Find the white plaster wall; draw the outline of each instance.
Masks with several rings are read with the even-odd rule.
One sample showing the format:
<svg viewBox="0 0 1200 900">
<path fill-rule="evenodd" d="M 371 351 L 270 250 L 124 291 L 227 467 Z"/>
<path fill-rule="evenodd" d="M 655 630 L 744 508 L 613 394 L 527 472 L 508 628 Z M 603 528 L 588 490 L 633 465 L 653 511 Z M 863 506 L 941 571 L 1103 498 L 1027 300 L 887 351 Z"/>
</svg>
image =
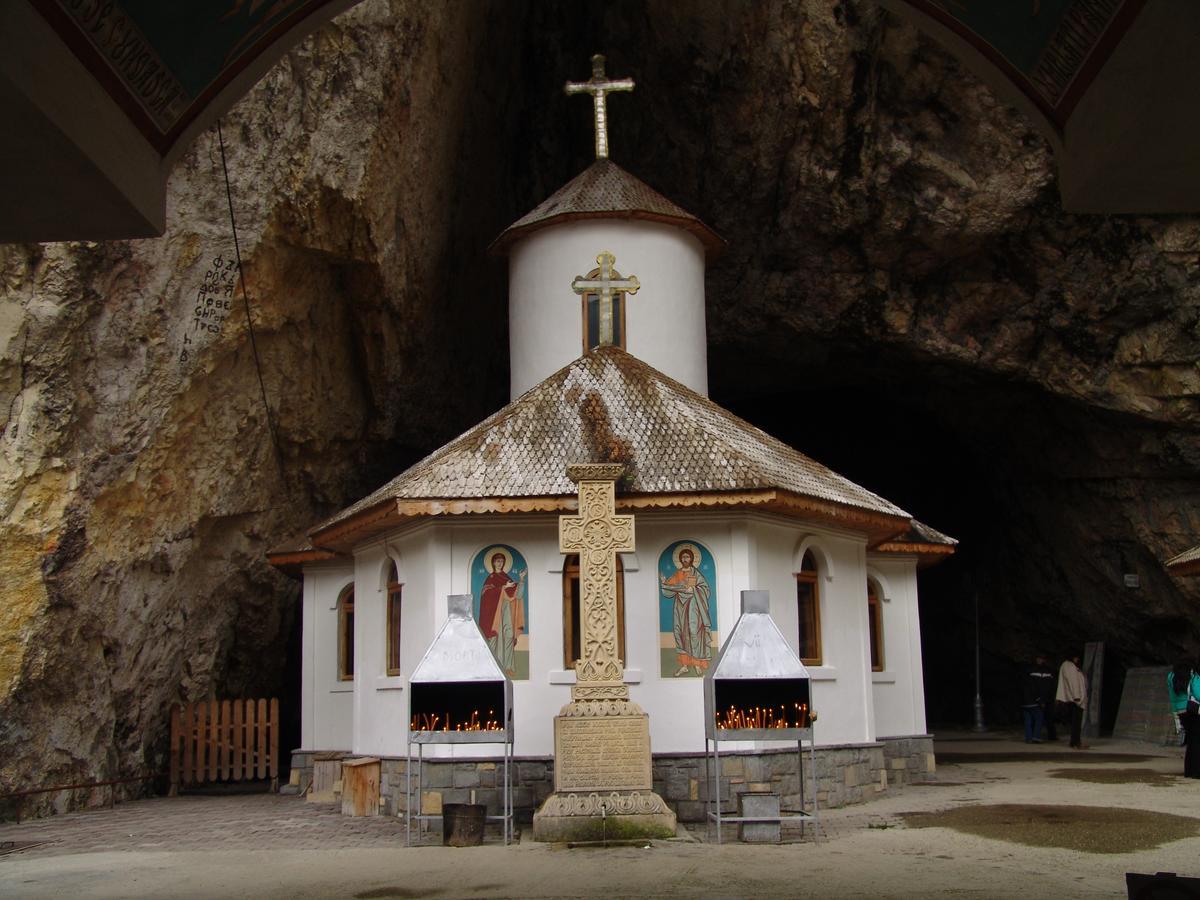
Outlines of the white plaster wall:
<svg viewBox="0 0 1200 900">
<path fill-rule="evenodd" d="M 730 518 L 702 524 L 695 515 L 640 514 L 636 521 L 637 553 L 622 555 L 625 577 L 626 679 L 632 698 L 649 714 L 653 752 L 696 751 L 704 749 L 702 678 L 661 678 L 660 671 L 657 569 L 658 556 L 667 545 L 683 538 L 699 540 L 713 553 L 717 562 L 718 632 L 721 638 L 736 614 L 730 567 L 723 562 L 730 557 Z M 516 714 L 516 755 L 550 755 L 553 751 L 553 718 L 569 700 L 575 674 L 563 666 L 562 568 L 565 557 L 559 553 L 557 516 L 536 516 L 482 523 L 447 523 L 444 527 L 451 545 L 451 593 L 470 593 L 470 563 L 481 549 L 496 543 L 509 543 L 524 555 L 529 566 L 528 591 L 530 610 L 530 680 L 513 682 Z M 468 746 L 429 748 L 426 753 L 463 758 L 496 754 L 497 749 Z"/>
<path fill-rule="evenodd" d="M 354 581 L 354 570 L 350 564 L 334 565 L 324 563 L 304 567 L 303 609 L 301 746 L 309 750 L 351 750 L 354 710 L 355 682 L 338 680 L 337 600 L 342 589 Z"/>
<path fill-rule="evenodd" d="M 872 673 L 874 704 L 876 712 L 876 732 L 878 736 L 887 737 L 925 734 L 926 730 L 916 567 L 916 559 L 912 557 L 875 556 L 867 554 L 868 573 L 878 581 L 883 592 L 882 608 L 883 617 L 884 671 Z"/>
<path fill-rule="evenodd" d="M 638 571 L 626 573 L 626 614 L 628 665 L 637 667 L 642 673 L 641 682 L 631 685 L 631 696 L 650 716 L 651 746 L 653 752 L 694 752 L 704 750 L 703 678 L 662 677 L 661 670 L 658 563 L 660 554 L 670 545 L 681 539 L 694 540 L 702 544 L 713 554 L 715 562 L 717 609 L 714 628 L 722 642 L 736 619 L 737 607 L 734 590 L 734 566 L 731 561 L 733 520 L 724 516 L 710 517 L 666 513 L 638 515 L 637 521 Z"/>
<path fill-rule="evenodd" d="M 605 249 L 616 256 L 616 270 L 624 277 L 637 276 L 641 287 L 637 294 L 626 298 L 626 350 L 701 394 L 707 395 L 707 378 L 704 282 L 705 260 L 702 244 L 688 232 L 664 224 L 616 219 L 573 222 L 544 228 L 514 245 L 509 258 L 509 297 L 511 376 L 511 395 L 513 400 L 582 354 L 583 326 L 580 297 L 570 288 L 574 279 L 596 269 L 596 256 Z"/>
<path fill-rule="evenodd" d="M 308 749 L 352 749 L 355 753 L 402 756 L 407 752 L 408 679 L 446 617 L 446 595 L 470 592 L 470 562 L 483 547 L 506 542 L 521 551 L 529 565 L 530 680 L 514 682 L 517 755 L 547 756 L 553 753 L 553 718 L 569 698 L 575 673 L 562 667 L 562 555 L 557 552 L 557 516 L 533 515 L 445 520 L 424 524 L 359 548 L 352 568 L 313 568 L 305 573 L 304 747 Z M 871 678 L 867 629 L 865 540 L 859 535 L 802 526 L 779 518 L 749 513 L 649 512 L 636 516 L 637 553 L 625 555 L 626 678 L 632 697 L 649 715 L 654 752 L 695 752 L 704 750 L 702 679 L 661 677 L 660 668 L 657 567 L 659 554 L 672 542 L 686 538 L 702 542 L 716 558 L 717 632 L 724 642 L 739 613 L 741 589 L 770 590 L 772 615 L 794 649 L 797 643 L 795 573 L 803 549 L 812 547 L 819 563 L 823 666 L 811 667 L 817 743 L 827 745 L 875 740 L 875 736 L 925 733 L 914 561 L 872 557 L 870 565 L 885 587 L 886 679 Z M 356 582 L 356 675 L 352 693 L 336 679 L 336 596 L 353 574 Z M 403 591 L 401 676 L 385 675 L 385 582 L 387 558 L 397 560 Z M 466 758 L 499 755 L 500 745 L 436 745 L 426 748 L 426 755 Z M 727 749 L 772 745 L 741 742 Z"/>
<path fill-rule="evenodd" d="M 757 520 L 752 525 L 756 554 L 751 570 L 758 587 L 771 593 L 771 614 L 794 650 L 798 648 L 797 598 L 794 573 L 799 570 L 803 550 L 811 547 L 818 564 L 822 666 L 808 666 L 812 680 L 812 708 L 819 713 L 814 732 L 817 744 L 854 743 L 875 740 L 867 631 L 866 577 L 864 568 L 865 540 L 862 536 L 830 530 Z"/>
<path fill-rule="evenodd" d="M 353 752 L 369 755 L 405 755 L 409 706 L 408 679 L 430 643 L 437 627 L 445 618 L 445 593 L 439 604 L 436 591 L 445 591 L 445 580 L 438 575 L 449 566 L 438 538 L 438 527 L 426 526 L 359 549 L 355 556 L 356 602 L 356 683 Z M 386 675 L 386 577 L 389 563 L 394 560 L 402 587 L 400 676 Z"/>
</svg>

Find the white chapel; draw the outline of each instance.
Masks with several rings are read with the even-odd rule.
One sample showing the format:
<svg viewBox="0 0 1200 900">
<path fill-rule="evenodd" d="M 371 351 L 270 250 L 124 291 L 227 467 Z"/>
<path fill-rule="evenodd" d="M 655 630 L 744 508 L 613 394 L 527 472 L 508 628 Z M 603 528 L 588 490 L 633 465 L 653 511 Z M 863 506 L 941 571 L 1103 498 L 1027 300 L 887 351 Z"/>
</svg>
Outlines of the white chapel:
<svg viewBox="0 0 1200 900">
<path fill-rule="evenodd" d="M 501 234 L 492 247 L 509 258 L 511 403 L 362 499 L 309 530 L 304 539 L 270 553 L 270 560 L 303 580 L 302 745 L 292 757 L 300 767 L 315 754 L 338 752 L 400 761 L 408 748 L 410 676 L 447 617 L 447 596 L 471 594 L 475 621 L 511 684 L 516 759 L 552 760 L 554 715 L 570 698 L 580 646 L 578 558 L 559 552 L 559 516 L 577 510 L 577 490 L 566 470 L 577 463 L 621 463 L 616 510 L 636 517 L 636 549 L 618 557 L 618 648 L 630 696 L 647 714 L 656 769 L 705 754 L 703 677 L 738 617 L 740 591 L 769 591 L 771 617 L 809 671 L 817 750 L 859 771 L 827 789 L 826 801 L 862 799 L 845 793 L 852 780 L 872 790 L 932 772 L 932 742 L 926 731 L 917 584 L 917 570 L 954 552 L 954 542 L 880 496 L 860 487 L 718 406 L 706 397 L 705 264 L 724 244 L 707 226 L 608 159 L 603 90 L 596 93 L 597 161 Z M 501 748 L 479 742 L 428 747 L 425 755 L 488 764 Z M 751 757 L 771 754 L 772 741 L 746 741 L 729 748 Z M 696 790 L 665 793 L 683 819 Z M 532 806 L 542 792 L 536 785 L 518 803 Z"/>
</svg>

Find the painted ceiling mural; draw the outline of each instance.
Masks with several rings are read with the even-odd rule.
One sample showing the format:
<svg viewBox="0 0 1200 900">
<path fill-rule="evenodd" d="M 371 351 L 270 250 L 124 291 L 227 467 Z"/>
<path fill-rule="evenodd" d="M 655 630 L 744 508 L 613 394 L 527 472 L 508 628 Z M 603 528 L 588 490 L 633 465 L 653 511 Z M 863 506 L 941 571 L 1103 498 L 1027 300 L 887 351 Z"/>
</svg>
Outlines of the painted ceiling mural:
<svg viewBox="0 0 1200 900">
<path fill-rule="evenodd" d="M 1146 0 L 934 0 L 903 0 L 908 6 L 927 15 L 962 38 L 997 66 L 1061 131 L 1072 110 L 1142 8 Z"/>
<path fill-rule="evenodd" d="M 310 16 L 330 5 L 335 0 L 215 0 L 205 3 L 165 3 L 160 0 L 30 0 L 34 6 L 154 146 L 162 153 L 202 110 L 208 101 L 249 63 Z"/>
</svg>

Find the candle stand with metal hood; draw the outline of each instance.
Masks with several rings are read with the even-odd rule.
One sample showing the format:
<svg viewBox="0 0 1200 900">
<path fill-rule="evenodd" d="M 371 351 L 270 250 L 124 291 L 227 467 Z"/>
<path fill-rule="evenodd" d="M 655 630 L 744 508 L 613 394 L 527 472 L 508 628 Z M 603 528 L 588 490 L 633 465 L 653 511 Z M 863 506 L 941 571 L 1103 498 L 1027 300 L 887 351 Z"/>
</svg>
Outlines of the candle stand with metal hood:
<svg viewBox="0 0 1200 900">
<path fill-rule="evenodd" d="M 449 595 L 447 618 L 410 678 L 410 708 L 406 784 L 406 823 L 410 845 L 413 824 L 442 819 L 443 815 L 426 814 L 421 807 L 424 794 L 423 748 L 427 744 L 503 744 L 503 785 L 501 814 L 486 816 L 486 821 L 501 821 L 506 846 L 513 838 L 513 684 L 501 669 L 472 616 L 473 600 L 472 595 Z M 416 749 L 416 796 L 419 809 L 414 814 L 413 799 L 414 745 Z"/>
<path fill-rule="evenodd" d="M 769 594 L 765 591 L 742 591 L 742 614 L 704 679 L 706 752 L 708 756 L 708 820 L 716 823 L 717 843 L 721 842 L 721 827 L 724 822 L 751 823 L 793 823 L 817 825 L 818 818 L 813 723 L 817 717 L 811 706 L 809 673 L 769 615 Z M 719 746 L 721 741 L 796 741 L 800 810 L 782 810 L 778 815 L 723 815 L 721 802 L 722 762 Z M 804 744 L 808 742 L 808 792 L 805 785 Z M 807 809 L 806 795 L 811 797 L 811 810 Z"/>
</svg>

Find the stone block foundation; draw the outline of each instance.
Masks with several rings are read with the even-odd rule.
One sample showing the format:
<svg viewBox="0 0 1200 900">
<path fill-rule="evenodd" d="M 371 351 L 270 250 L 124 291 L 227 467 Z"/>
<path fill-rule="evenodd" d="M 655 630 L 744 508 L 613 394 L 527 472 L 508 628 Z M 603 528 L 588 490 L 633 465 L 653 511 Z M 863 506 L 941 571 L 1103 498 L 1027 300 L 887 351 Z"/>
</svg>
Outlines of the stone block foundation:
<svg viewBox="0 0 1200 900">
<path fill-rule="evenodd" d="M 932 735 L 883 738 L 873 743 L 816 747 L 817 799 L 821 808 L 839 807 L 868 801 L 909 784 L 936 780 Z M 498 815 L 502 806 L 503 759 L 443 760 L 425 759 L 423 809 L 435 813 L 443 803 L 462 803 L 473 802 L 487 804 L 488 815 Z M 721 750 L 725 783 L 722 788 L 722 810 L 735 813 L 738 793 L 768 791 L 779 794 L 784 808 L 798 808 L 800 800 L 795 749 L 732 751 Z M 706 757 L 702 753 L 653 755 L 653 788 L 683 822 L 704 821 L 709 795 Z M 518 757 L 514 762 L 514 800 L 517 822 L 530 823 L 534 812 L 553 791 L 553 759 L 543 757 Z M 381 814 L 404 816 L 406 758 L 381 757 Z M 314 751 L 299 750 L 292 753 L 293 782 L 303 792 L 311 781 Z M 806 782 L 809 759 L 805 749 Z"/>
</svg>

